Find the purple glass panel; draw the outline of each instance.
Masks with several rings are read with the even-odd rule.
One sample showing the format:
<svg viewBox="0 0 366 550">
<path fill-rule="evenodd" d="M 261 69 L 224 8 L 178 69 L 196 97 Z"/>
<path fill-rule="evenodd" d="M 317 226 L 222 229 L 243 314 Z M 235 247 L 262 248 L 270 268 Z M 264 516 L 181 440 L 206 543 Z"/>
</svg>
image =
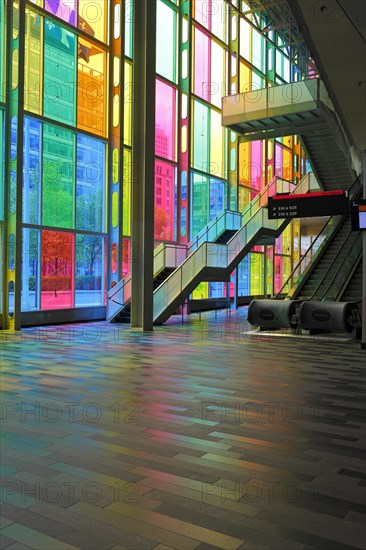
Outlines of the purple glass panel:
<svg viewBox="0 0 366 550">
<path fill-rule="evenodd" d="M 75 26 L 76 22 L 76 18 L 77 0 L 45 0 L 45 10 L 65 21 Z"/>
</svg>

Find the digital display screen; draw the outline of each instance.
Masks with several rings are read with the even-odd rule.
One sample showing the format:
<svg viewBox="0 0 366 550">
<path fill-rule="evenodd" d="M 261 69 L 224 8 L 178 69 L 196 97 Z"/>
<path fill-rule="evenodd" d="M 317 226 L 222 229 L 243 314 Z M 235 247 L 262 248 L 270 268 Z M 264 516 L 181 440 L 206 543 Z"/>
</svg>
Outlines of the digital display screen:
<svg viewBox="0 0 366 550">
<path fill-rule="evenodd" d="M 357 231 L 366 230 L 366 200 L 362 200 L 359 204 L 353 204 L 352 207 L 351 216 L 352 230 Z"/>
</svg>

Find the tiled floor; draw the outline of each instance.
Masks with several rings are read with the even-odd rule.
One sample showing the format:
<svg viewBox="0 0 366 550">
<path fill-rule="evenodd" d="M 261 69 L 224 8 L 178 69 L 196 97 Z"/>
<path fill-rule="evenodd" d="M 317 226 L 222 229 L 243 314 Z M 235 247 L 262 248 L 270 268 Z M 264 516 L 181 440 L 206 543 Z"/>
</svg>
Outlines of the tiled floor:
<svg viewBox="0 0 366 550">
<path fill-rule="evenodd" d="M 166 549 L 311 549 L 364 549 L 366 542 L 365 507 L 366 468 L 365 461 L 365 392 L 366 354 L 353 342 L 248 335 L 245 307 L 234 313 L 192 315 L 186 324 L 157 327 L 151 335 L 129 330 L 127 326 L 102 323 L 31 329 L 13 335 L 2 333 L 2 477 L 1 548 L 49 550 Z"/>
</svg>

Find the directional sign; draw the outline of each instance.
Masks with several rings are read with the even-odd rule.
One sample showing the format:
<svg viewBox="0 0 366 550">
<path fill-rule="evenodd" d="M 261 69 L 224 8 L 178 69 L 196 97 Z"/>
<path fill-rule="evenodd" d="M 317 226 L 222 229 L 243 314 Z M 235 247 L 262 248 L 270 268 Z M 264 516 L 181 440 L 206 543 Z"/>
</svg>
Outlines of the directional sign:
<svg viewBox="0 0 366 550">
<path fill-rule="evenodd" d="M 348 213 L 349 203 L 346 192 L 341 190 L 326 192 L 317 192 L 297 195 L 281 194 L 268 198 L 268 219 L 274 219 L 312 217 L 338 215 L 342 215 Z"/>
</svg>

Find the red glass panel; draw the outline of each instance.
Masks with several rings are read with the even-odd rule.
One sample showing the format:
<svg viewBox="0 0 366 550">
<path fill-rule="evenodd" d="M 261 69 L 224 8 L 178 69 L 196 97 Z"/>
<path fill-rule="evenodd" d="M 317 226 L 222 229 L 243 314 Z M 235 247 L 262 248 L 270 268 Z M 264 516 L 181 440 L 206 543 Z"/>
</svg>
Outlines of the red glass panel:
<svg viewBox="0 0 366 550">
<path fill-rule="evenodd" d="M 41 272 L 41 309 L 45 310 L 50 309 L 70 308 L 74 306 L 74 235 L 69 233 L 65 233 L 53 231 L 42 231 L 42 252 L 41 259 L 42 263 Z"/>
</svg>

